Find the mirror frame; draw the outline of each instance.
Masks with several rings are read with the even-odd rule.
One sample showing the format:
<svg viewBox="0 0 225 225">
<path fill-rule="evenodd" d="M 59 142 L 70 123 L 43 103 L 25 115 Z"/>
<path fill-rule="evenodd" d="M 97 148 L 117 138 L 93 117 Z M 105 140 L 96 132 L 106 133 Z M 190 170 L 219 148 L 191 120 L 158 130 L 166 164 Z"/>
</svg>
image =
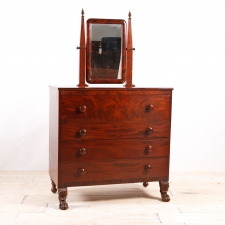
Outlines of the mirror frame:
<svg viewBox="0 0 225 225">
<path fill-rule="evenodd" d="M 92 18 L 87 20 L 87 34 L 86 53 L 86 79 L 87 83 L 96 84 L 121 84 L 125 82 L 126 78 L 126 70 L 127 66 L 126 57 L 126 21 L 121 19 L 94 19 Z M 121 63 L 122 61 L 121 70 L 121 79 L 116 79 L 108 78 L 102 79 L 104 78 L 92 78 L 91 75 L 92 70 L 91 63 L 91 24 L 118 24 L 122 25 L 121 42 L 121 56 L 122 58 Z"/>
</svg>

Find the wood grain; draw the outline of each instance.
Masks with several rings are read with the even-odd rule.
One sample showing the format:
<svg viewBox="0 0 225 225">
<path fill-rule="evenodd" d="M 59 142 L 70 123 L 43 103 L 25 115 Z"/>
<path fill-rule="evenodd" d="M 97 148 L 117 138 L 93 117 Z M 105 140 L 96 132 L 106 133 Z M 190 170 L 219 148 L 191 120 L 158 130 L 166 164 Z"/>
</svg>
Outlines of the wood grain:
<svg viewBox="0 0 225 225">
<path fill-rule="evenodd" d="M 52 94 L 50 96 L 50 115 L 52 123 L 50 126 L 50 163 L 51 161 L 50 171 L 52 171 L 52 164 L 56 170 L 54 179 L 54 173 L 50 172 L 51 178 L 57 186 L 59 191 L 67 187 L 78 186 L 112 184 L 142 182 L 146 186 L 147 182 L 156 181 L 164 182 L 169 180 L 170 131 L 171 123 L 171 111 L 172 89 L 146 88 L 78 88 L 50 87 Z M 164 186 L 160 185 L 161 191 L 166 197 Z M 67 204 L 61 203 L 61 209 L 67 209 Z"/>
<path fill-rule="evenodd" d="M 140 182 L 149 178 L 154 177 L 164 177 L 168 175 L 168 165 L 169 161 L 166 157 L 164 158 L 158 158 L 154 159 L 150 158 L 144 159 L 135 159 L 129 160 L 125 159 L 117 160 L 106 160 L 94 161 L 94 160 L 86 162 L 86 161 L 82 162 L 70 163 L 61 163 L 60 167 L 61 167 L 61 183 L 76 182 L 78 186 L 79 182 L 89 181 L 87 182 L 96 181 L 113 180 L 129 178 L 138 178 Z M 85 175 L 81 176 L 78 171 L 82 167 L 85 171 Z M 145 170 L 145 166 L 149 164 L 151 167 L 150 171 Z"/>
<path fill-rule="evenodd" d="M 60 142 L 60 158 L 61 162 L 71 162 L 92 160 L 113 159 L 140 158 L 169 156 L 169 140 L 153 140 L 155 141 L 150 140 L 130 139 L 120 140 L 118 139 L 113 140 L 100 140 L 96 141 L 94 140 L 90 140 L 70 142 Z M 79 150 L 85 147 L 85 154 L 81 154 Z M 145 149 L 149 146 L 153 146 L 150 152 Z"/>
<path fill-rule="evenodd" d="M 86 92 L 79 95 L 65 95 L 61 96 L 60 107 L 60 121 L 63 122 L 67 121 L 72 122 L 83 122 L 88 121 L 92 122 L 121 121 L 153 121 L 157 122 L 164 121 L 166 122 L 170 121 L 170 95 L 151 95 L 147 90 L 144 94 L 138 92 L 134 95 L 130 95 L 130 93 L 125 92 L 122 94 L 117 93 L 116 90 L 110 95 L 106 95 L 97 93 Z M 80 111 L 80 107 L 84 107 L 87 109 L 83 113 Z M 151 110 L 148 109 L 149 106 L 153 106 Z"/>
<path fill-rule="evenodd" d="M 163 138 L 170 138 L 170 123 L 133 123 L 125 122 L 123 123 L 86 123 L 82 124 L 70 123 L 65 123 L 61 124 L 60 129 L 60 141 L 87 140 L 91 140 L 89 139 L 98 140 L 119 138 L 122 139 L 138 139 L 138 138 L 142 139 Z M 79 131 L 83 129 L 87 130 L 86 131 L 86 135 L 81 135 Z M 154 130 L 150 134 L 145 130 L 150 127 Z"/>
</svg>

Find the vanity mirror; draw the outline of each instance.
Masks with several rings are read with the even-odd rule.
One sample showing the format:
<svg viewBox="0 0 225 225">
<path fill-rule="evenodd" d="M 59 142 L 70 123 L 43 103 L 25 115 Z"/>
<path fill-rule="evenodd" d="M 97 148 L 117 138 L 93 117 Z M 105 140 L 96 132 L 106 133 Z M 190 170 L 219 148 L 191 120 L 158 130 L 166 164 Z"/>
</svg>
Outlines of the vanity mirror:
<svg viewBox="0 0 225 225">
<path fill-rule="evenodd" d="M 121 19 L 87 19 L 87 40 L 85 36 L 84 13 L 82 9 L 81 16 L 80 47 L 76 48 L 80 50 L 80 61 L 79 82 L 78 87 L 86 87 L 88 86 L 85 82 L 92 84 L 121 84 L 126 82 L 125 87 L 135 87 L 132 83 L 132 56 L 134 48 L 132 46 L 131 16 L 129 12 L 128 25 L 128 29 L 126 26 L 126 21 Z"/>
<path fill-rule="evenodd" d="M 124 20 L 102 19 L 87 19 L 87 59 L 86 74 L 88 83 L 125 83 L 126 65 L 126 43 L 125 30 L 126 24 Z"/>
</svg>

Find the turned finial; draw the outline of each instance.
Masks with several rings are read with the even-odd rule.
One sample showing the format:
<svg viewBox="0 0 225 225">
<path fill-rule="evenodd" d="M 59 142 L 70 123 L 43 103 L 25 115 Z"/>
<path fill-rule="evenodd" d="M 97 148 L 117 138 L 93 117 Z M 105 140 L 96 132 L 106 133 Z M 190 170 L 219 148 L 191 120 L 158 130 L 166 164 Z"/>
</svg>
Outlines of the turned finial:
<svg viewBox="0 0 225 225">
<path fill-rule="evenodd" d="M 131 12 L 129 10 L 128 16 L 130 20 L 131 18 Z"/>
<path fill-rule="evenodd" d="M 85 32 L 84 15 L 84 11 L 82 7 L 81 14 L 81 22 L 80 39 L 80 46 L 76 48 L 81 50 L 79 51 L 80 55 L 80 58 L 79 75 L 79 84 L 77 86 L 81 88 L 86 87 L 88 86 L 85 83 L 85 79 L 86 63 L 85 64 L 86 57 L 86 53 L 85 36 Z"/>
</svg>

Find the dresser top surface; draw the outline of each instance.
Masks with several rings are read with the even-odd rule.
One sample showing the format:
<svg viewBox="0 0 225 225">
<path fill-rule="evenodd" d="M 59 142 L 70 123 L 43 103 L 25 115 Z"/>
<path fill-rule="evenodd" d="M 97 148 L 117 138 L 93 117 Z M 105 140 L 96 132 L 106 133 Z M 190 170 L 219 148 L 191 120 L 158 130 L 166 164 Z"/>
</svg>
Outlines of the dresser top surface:
<svg viewBox="0 0 225 225">
<path fill-rule="evenodd" d="M 85 90 L 83 91 L 92 90 L 121 90 L 119 91 L 125 90 L 123 91 L 130 90 L 128 91 L 137 90 L 143 90 L 160 91 L 170 91 L 174 89 L 172 88 L 162 88 L 140 87 L 136 87 L 128 88 L 119 86 L 111 87 L 97 87 L 99 86 L 92 87 L 94 86 L 82 88 L 76 86 L 56 85 L 49 85 L 49 88 L 54 89 L 69 91 L 70 90 L 78 90 L 80 91 Z"/>
</svg>

